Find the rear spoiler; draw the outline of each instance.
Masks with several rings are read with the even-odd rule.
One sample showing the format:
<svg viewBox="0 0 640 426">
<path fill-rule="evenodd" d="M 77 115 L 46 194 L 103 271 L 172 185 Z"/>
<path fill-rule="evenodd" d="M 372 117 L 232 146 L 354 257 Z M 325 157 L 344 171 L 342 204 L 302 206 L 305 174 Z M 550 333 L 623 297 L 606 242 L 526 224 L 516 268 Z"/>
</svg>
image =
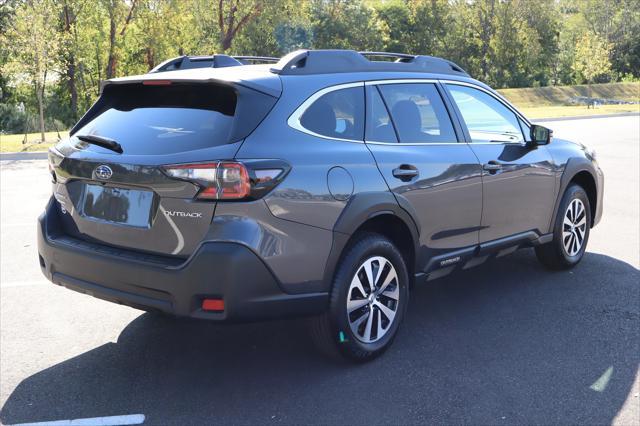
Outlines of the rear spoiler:
<svg viewBox="0 0 640 426">
<path fill-rule="evenodd" d="M 201 70 L 191 70 L 199 74 L 192 75 L 189 71 L 159 73 L 119 78 L 103 81 L 101 85 L 99 98 L 71 129 L 69 133 L 73 135 L 80 129 L 107 108 L 109 103 L 108 96 L 104 96 L 107 89 L 112 86 L 122 86 L 142 84 L 157 85 L 169 85 L 174 83 L 201 84 L 212 84 L 232 87 L 237 94 L 239 100 L 245 98 L 252 99 L 248 102 L 241 103 L 243 107 L 236 111 L 238 116 L 244 120 L 245 113 L 251 112 L 243 110 L 251 108 L 259 110 L 271 108 L 282 92 L 281 83 L 279 77 L 273 78 L 273 74 L 268 73 L 260 73 L 257 77 L 247 80 L 239 78 L 239 73 L 235 71 L 235 78 L 223 78 L 222 74 L 219 78 L 199 78 Z"/>
</svg>

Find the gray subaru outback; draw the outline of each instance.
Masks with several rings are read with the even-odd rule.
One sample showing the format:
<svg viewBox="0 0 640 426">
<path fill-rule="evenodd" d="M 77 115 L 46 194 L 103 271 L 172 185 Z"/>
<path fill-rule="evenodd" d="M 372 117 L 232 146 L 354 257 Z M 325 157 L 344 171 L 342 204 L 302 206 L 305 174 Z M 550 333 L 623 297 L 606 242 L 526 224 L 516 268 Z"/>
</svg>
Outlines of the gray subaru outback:
<svg viewBox="0 0 640 426">
<path fill-rule="evenodd" d="M 182 57 L 169 60 L 145 75 L 106 80 L 98 100 L 71 130 L 71 135 L 48 152 L 54 193 L 38 223 L 39 260 L 43 272 L 53 283 L 106 300 L 146 310 L 215 321 L 240 321 L 310 315 L 314 337 L 325 349 L 359 361 L 372 359 L 389 347 L 403 319 L 413 286 L 530 246 L 544 266 L 555 269 L 572 268 L 583 258 L 590 230 L 602 216 L 603 175 L 591 151 L 579 144 L 552 138 L 551 130 L 532 124 L 504 98 L 450 61 L 429 56 L 336 50 L 299 50 L 280 59 L 230 56 Z"/>
</svg>

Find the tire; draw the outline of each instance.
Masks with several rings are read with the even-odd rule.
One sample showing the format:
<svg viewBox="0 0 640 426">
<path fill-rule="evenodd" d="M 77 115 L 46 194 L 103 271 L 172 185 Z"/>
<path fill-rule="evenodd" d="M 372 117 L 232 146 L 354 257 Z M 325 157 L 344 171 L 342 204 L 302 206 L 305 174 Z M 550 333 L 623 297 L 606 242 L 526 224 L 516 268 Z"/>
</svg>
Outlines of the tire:
<svg viewBox="0 0 640 426">
<path fill-rule="evenodd" d="M 579 263 L 585 252 L 589 237 L 591 222 L 591 211 L 588 196 L 582 187 L 576 184 L 572 184 L 566 190 L 558 210 L 553 229 L 553 240 L 549 243 L 535 247 L 535 252 L 538 259 L 545 267 L 554 270 L 570 269 Z"/>
<path fill-rule="evenodd" d="M 369 361 L 382 354 L 392 343 L 405 314 L 409 296 L 409 282 L 406 264 L 400 252 L 390 240 L 378 234 L 372 233 L 363 233 L 347 248 L 337 267 L 332 286 L 328 311 L 323 315 L 312 320 L 312 336 L 315 342 L 324 353 L 334 357 L 346 358 L 358 362 Z M 370 286 L 369 275 L 374 283 L 374 290 Z"/>
</svg>

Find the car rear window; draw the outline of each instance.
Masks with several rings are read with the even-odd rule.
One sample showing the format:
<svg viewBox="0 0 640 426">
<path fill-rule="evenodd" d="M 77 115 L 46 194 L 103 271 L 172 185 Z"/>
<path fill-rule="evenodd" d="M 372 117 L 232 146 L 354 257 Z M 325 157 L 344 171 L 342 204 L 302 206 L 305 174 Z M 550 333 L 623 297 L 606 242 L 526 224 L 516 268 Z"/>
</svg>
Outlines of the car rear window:
<svg viewBox="0 0 640 426">
<path fill-rule="evenodd" d="M 101 98 L 99 111 L 94 111 L 94 117 L 73 134 L 78 135 L 97 135 L 112 139 L 120 143 L 125 154 L 138 155 L 152 154 L 159 155 L 201 149 L 229 143 L 232 135 L 237 102 L 237 95 L 232 87 L 212 84 L 174 84 L 162 86 L 149 86 L 141 84 L 107 86 Z M 105 149 L 96 146 L 92 146 L 85 149 L 100 150 Z"/>
</svg>

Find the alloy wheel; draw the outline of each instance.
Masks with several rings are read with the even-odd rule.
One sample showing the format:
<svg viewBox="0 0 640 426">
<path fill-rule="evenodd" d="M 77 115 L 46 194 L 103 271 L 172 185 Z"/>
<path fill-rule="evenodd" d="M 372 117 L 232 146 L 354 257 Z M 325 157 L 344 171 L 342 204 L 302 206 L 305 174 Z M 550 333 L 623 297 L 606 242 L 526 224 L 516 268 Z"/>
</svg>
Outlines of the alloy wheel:
<svg viewBox="0 0 640 426">
<path fill-rule="evenodd" d="M 375 256 L 367 259 L 360 265 L 352 279 L 347 296 L 347 314 L 350 327 L 352 332 L 357 339 L 364 343 L 372 343 L 379 340 L 389 331 L 398 312 L 400 291 L 397 273 L 392 263 L 386 258 L 379 256 Z"/>
<path fill-rule="evenodd" d="M 564 215 L 562 231 L 562 239 L 565 252 L 570 256 L 574 256 L 579 253 L 584 243 L 587 223 L 586 222 L 587 217 L 584 204 L 581 200 L 576 198 L 571 201 Z"/>
</svg>

